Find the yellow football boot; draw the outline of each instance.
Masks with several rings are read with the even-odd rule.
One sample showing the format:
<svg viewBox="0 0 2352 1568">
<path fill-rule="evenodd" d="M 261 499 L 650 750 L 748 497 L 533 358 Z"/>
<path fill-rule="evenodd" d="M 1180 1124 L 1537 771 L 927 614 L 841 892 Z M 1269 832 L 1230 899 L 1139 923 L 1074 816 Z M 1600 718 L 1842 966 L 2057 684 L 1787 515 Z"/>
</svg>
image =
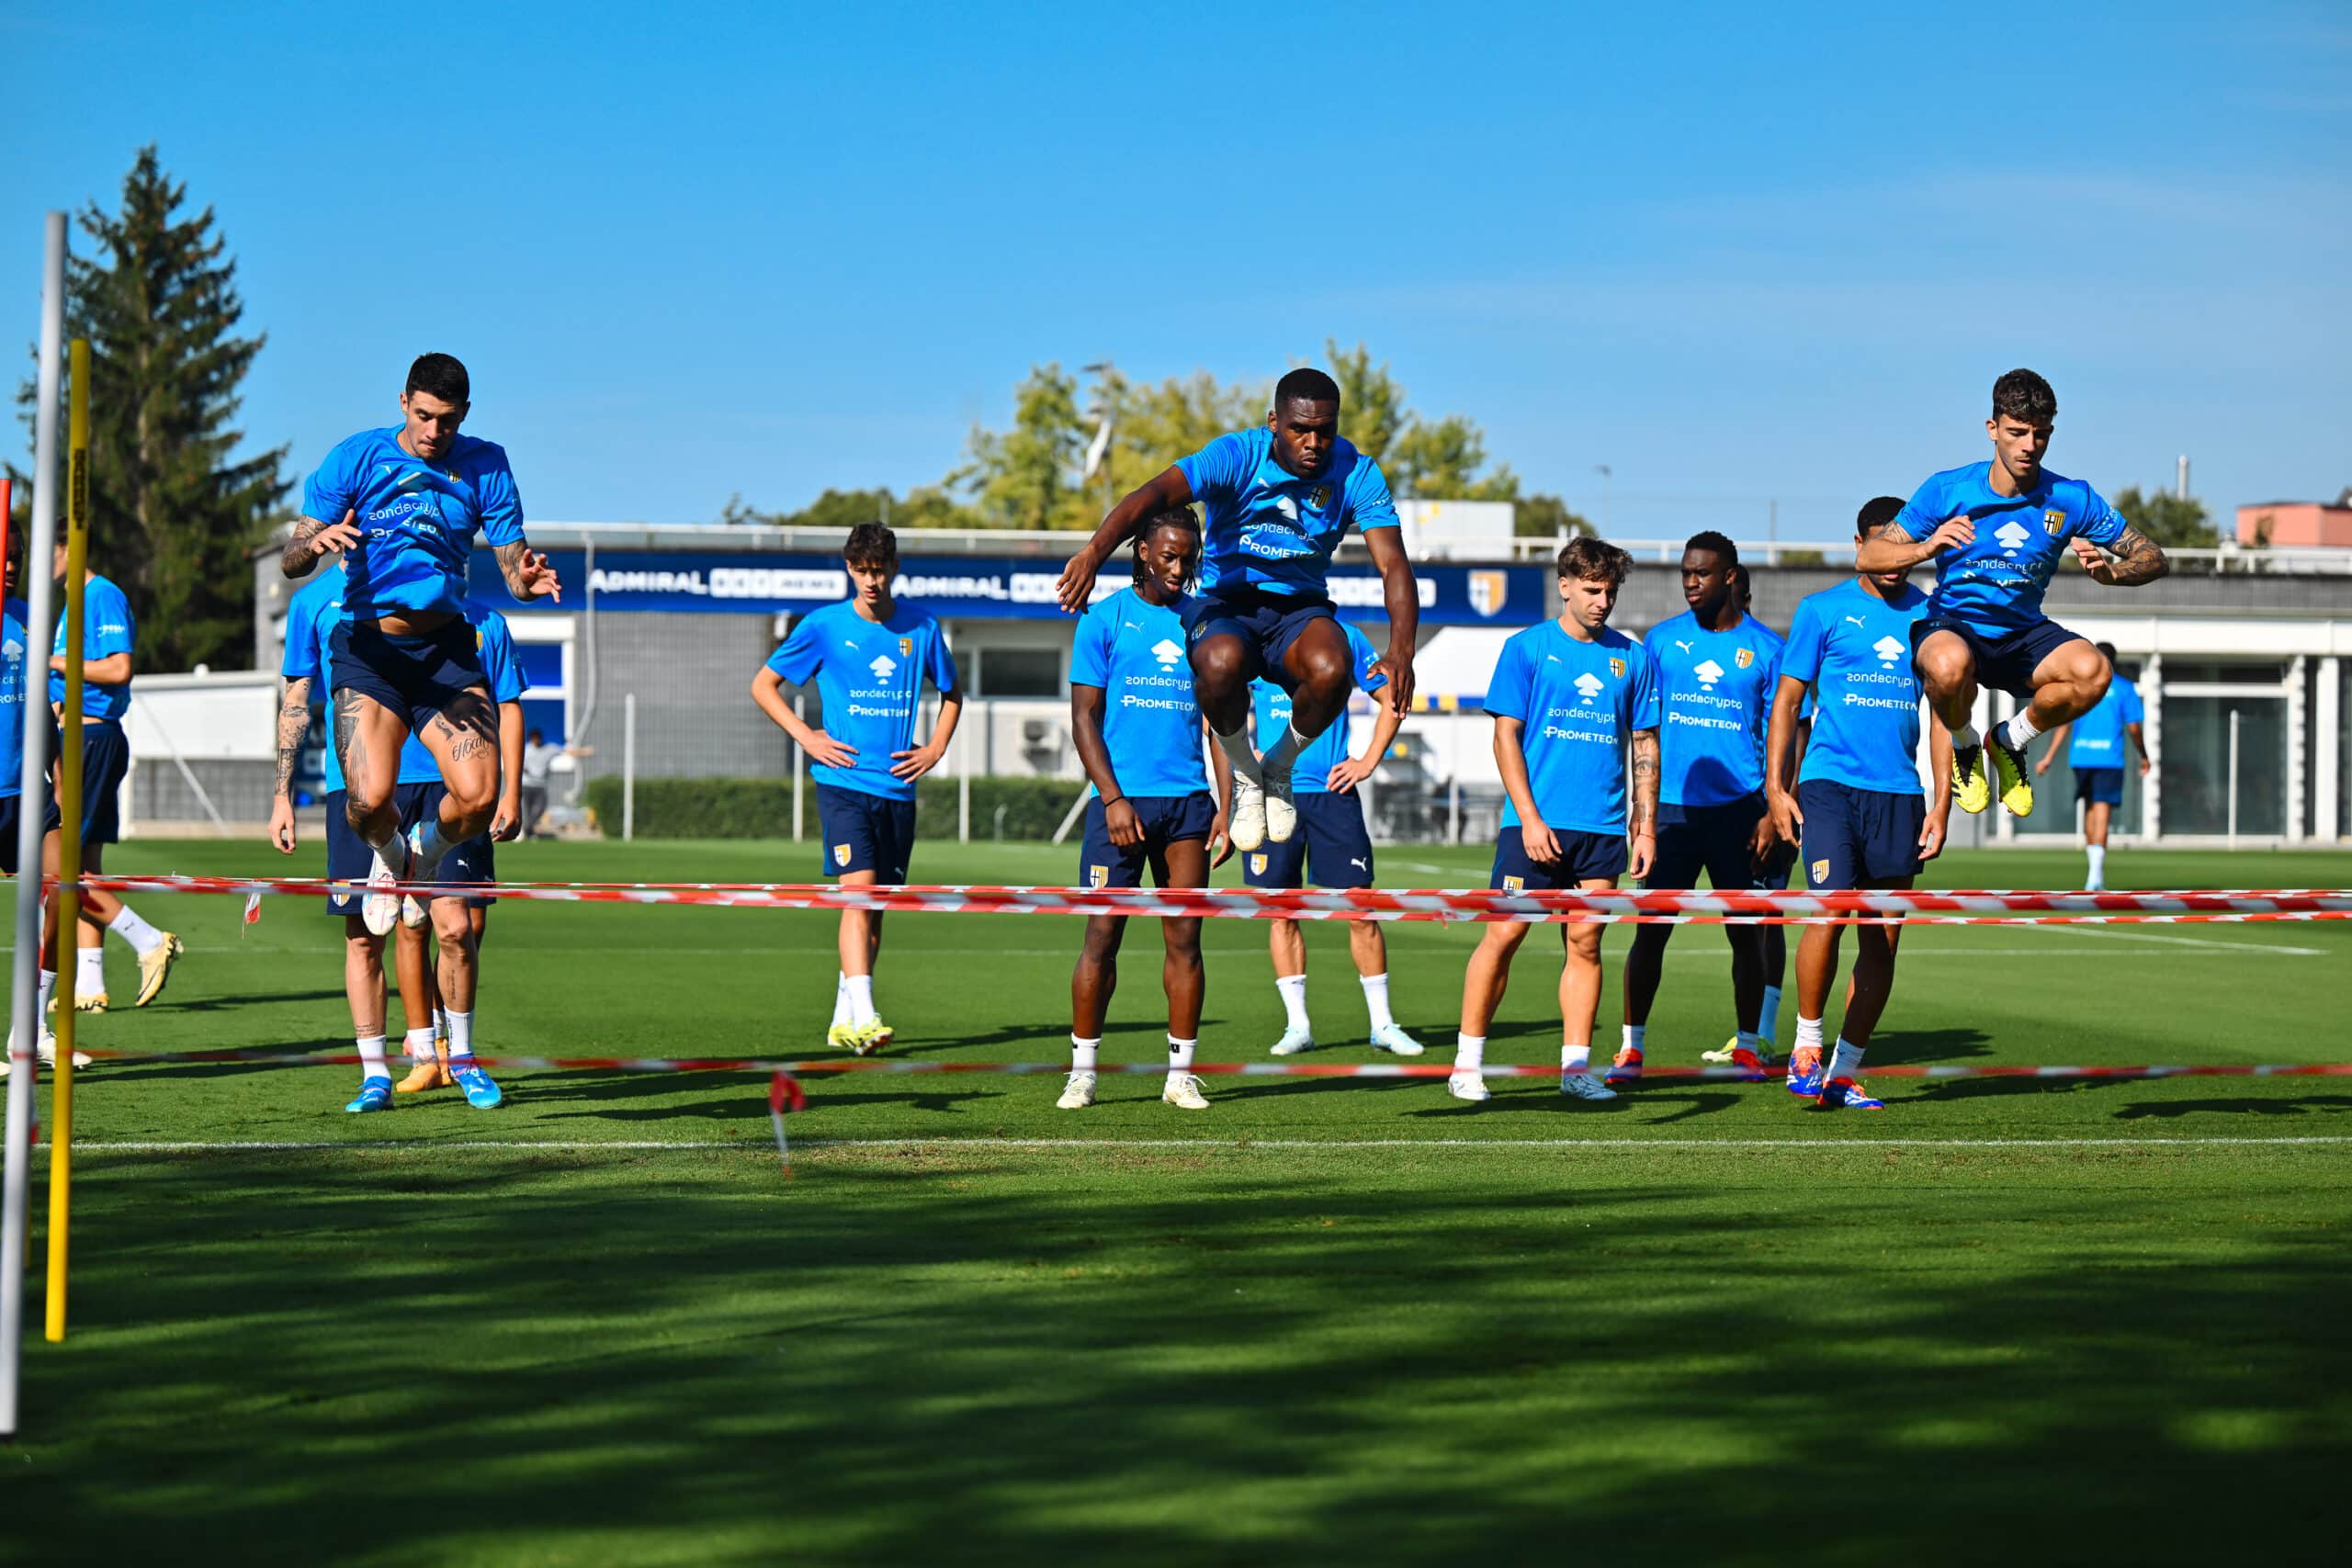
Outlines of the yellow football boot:
<svg viewBox="0 0 2352 1568">
<path fill-rule="evenodd" d="M 153 949 L 140 956 L 141 984 L 134 1006 L 142 1008 L 150 1004 L 164 988 L 176 960 L 185 953 L 184 942 L 175 934 L 165 931 L 160 933 L 161 940 Z"/>
<path fill-rule="evenodd" d="M 1963 811 L 1973 815 L 1983 813 L 1991 803 L 1991 791 L 1984 769 L 1984 751 L 1982 744 L 1969 747 L 1954 747 L 1952 765 L 1953 800 Z"/>
<path fill-rule="evenodd" d="M 1985 750 L 1998 777 L 1998 797 L 2003 807 L 2016 817 L 2028 817 L 2033 809 L 2034 795 L 2030 773 L 2027 768 L 2023 752 L 2007 745 L 1996 730 L 1987 737 Z"/>
</svg>

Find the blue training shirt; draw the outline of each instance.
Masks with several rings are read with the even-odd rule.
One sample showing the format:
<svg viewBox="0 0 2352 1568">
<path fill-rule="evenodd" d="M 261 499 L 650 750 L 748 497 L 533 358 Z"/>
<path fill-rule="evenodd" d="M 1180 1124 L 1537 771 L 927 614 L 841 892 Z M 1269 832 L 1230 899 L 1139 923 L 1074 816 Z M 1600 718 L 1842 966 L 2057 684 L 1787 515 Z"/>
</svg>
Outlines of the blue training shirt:
<svg viewBox="0 0 2352 1568">
<path fill-rule="evenodd" d="M 1176 607 L 1151 604 L 1128 586 L 1093 604 L 1080 620 L 1073 640 L 1069 682 L 1103 690 L 1102 737 L 1120 792 L 1132 797 L 1186 796 L 1210 788 L 1204 758 L 1203 720 L 1196 705 L 1182 624 Z"/>
<path fill-rule="evenodd" d="M 915 783 L 893 776 L 894 752 L 912 749 L 922 684 L 926 675 L 944 696 L 957 690 L 957 674 L 944 630 L 931 614 L 897 600 L 888 620 L 877 624 L 859 615 L 854 601 L 843 600 L 803 615 L 765 667 L 797 685 L 817 676 L 826 735 L 855 750 L 854 765 L 847 770 L 812 763 L 811 775 L 820 784 L 895 799 L 914 799 Z"/>
<path fill-rule="evenodd" d="M 1854 581 L 1805 597 L 1797 607 L 1779 671 L 1818 690 L 1818 706 L 1797 782 L 1822 779 L 1870 792 L 1918 795 L 1923 791 L 1916 754 L 1921 727 L 1920 693 L 1911 661 L 1910 627 L 1927 614 L 1928 595 L 1908 582 L 1889 601 Z"/>
<path fill-rule="evenodd" d="M 524 516 L 506 453 L 495 444 L 459 434 L 443 462 L 430 465 L 399 445 L 400 426 L 353 434 L 332 450 L 304 486 L 304 515 L 333 525 L 355 509 L 364 539 L 346 555 L 351 570 L 345 612 L 358 620 L 406 612 L 459 612 L 466 597 L 468 563 L 477 530 L 494 547 L 524 540 Z"/>
<path fill-rule="evenodd" d="M 288 681 L 310 678 L 313 705 L 331 705 L 332 679 L 330 640 L 334 628 L 347 619 L 344 606 L 348 577 L 341 561 L 328 563 L 296 592 L 289 606 L 280 672 Z M 468 621 L 476 626 L 477 648 L 493 703 L 517 701 L 528 688 L 503 615 L 471 601 L 462 608 Z M 401 784 L 440 783 L 439 764 L 413 733 L 403 743 L 397 782 Z M 330 795 L 346 786 L 331 738 L 322 761 L 322 786 Z"/>
<path fill-rule="evenodd" d="M 27 627 L 29 611 L 23 601 L 9 596 L 0 607 L 0 800 L 19 796 L 23 764 L 24 707 L 28 682 L 30 647 Z"/>
<path fill-rule="evenodd" d="M 2144 708 L 2135 684 L 2118 674 L 2113 678 L 2105 694 L 2090 712 L 2073 722 L 2068 756 L 2069 766 L 2078 771 L 2088 768 L 2123 768 L 2129 761 L 2125 741 L 2125 726 L 2144 723 Z"/>
<path fill-rule="evenodd" d="M 1343 439 L 1338 440 L 1321 473 L 1305 478 L 1293 475 L 1272 457 L 1272 431 L 1262 427 L 1222 435 L 1175 464 L 1206 513 L 1200 592 L 1251 586 L 1274 594 L 1310 598 L 1324 597 L 1329 559 L 1351 522 L 1362 532 L 1400 525 L 1387 483 L 1377 465 Z"/>
<path fill-rule="evenodd" d="M 123 591 L 110 581 L 93 572 L 85 581 L 84 602 L 84 660 L 88 661 L 134 650 L 136 624 Z M 88 680 L 85 672 L 83 695 L 85 718 L 119 722 L 130 705 L 130 682 L 100 683 Z M 62 705 L 65 692 L 64 672 L 52 668 L 49 672 L 49 702 Z M 56 658 L 66 652 L 66 624 L 62 597 L 51 652 Z"/>
<path fill-rule="evenodd" d="M 1555 619 L 1515 634 L 1505 644 L 1484 701 L 1487 713 L 1519 719 L 1523 725 L 1521 742 L 1534 803 L 1545 824 L 1555 829 L 1621 835 L 1627 829 L 1625 749 L 1634 732 L 1658 728 L 1661 708 L 1657 669 L 1642 645 L 1605 626 L 1589 644 L 1570 637 Z M 1505 829 L 1523 826 L 1515 804 L 1507 800 L 1501 821 Z"/>
<path fill-rule="evenodd" d="M 2033 489 L 2014 498 L 1996 494 L 1988 485 L 1990 461 L 1937 473 L 1921 486 L 1895 519 L 1894 527 L 1913 540 L 1926 539 L 1949 518 L 1964 512 L 1974 524 L 1975 537 L 1969 546 L 1937 556 L 1938 582 L 1929 599 L 1928 615 L 1951 618 L 1977 634 L 1997 637 L 2042 621 L 2041 599 L 2073 537 L 2109 546 L 2120 537 L 2127 522 L 2090 485 L 2041 469 Z"/>
<path fill-rule="evenodd" d="M 1661 804 L 1689 807 L 1724 805 L 1740 800 L 1762 789 L 1762 739 L 1778 678 L 1783 639 L 1749 613 L 1727 629 L 1708 631 L 1692 610 L 1652 626 L 1643 643 L 1657 664 L 1663 715 L 1661 732 Z"/>
<path fill-rule="evenodd" d="M 1324 732 L 1299 754 L 1294 764 L 1293 795 L 1329 793 L 1329 777 L 1332 769 L 1351 756 L 1347 714 L 1343 710 Z M 1273 683 L 1259 677 L 1250 682 L 1260 752 L 1269 749 L 1289 726 L 1293 716 L 1293 697 Z M 1386 673 L 1374 669 L 1379 656 L 1363 634 L 1351 624 L 1340 623 L 1348 642 L 1357 686 L 1365 693 L 1375 693 L 1387 684 Z"/>
</svg>

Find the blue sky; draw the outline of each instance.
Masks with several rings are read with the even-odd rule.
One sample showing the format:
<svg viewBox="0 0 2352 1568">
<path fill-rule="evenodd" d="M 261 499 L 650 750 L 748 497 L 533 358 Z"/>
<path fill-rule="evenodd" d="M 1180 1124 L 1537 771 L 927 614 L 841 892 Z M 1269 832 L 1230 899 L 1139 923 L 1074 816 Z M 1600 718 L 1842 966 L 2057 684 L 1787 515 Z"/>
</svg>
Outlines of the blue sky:
<svg viewBox="0 0 2352 1568">
<path fill-rule="evenodd" d="M 2327 5 L 1970 6 L 1011 7 L 521 6 L 438 10 L 32 3 L 0 16 L 8 156 L 0 162 L 0 271 L 19 342 L 36 334 L 40 212 L 112 198 L 142 141 L 218 212 L 266 348 L 249 384 L 246 427 L 308 470 L 336 438 L 390 418 L 406 360 L 426 347 L 458 352 L 474 370 L 474 431 L 510 446 L 530 513 L 543 519 L 705 521 L 736 491 L 762 507 L 797 507 L 825 488 L 935 482 L 1034 362 L 1113 360 L 1132 376 L 1266 377 L 1336 337 L 1387 358 L 1421 410 L 1476 417 L 1495 455 L 1624 536 L 1761 535 L 1775 500 L 1782 538 L 1838 536 L 1860 500 L 1984 454 L 1980 424 L 1993 376 L 2028 363 L 2056 383 L 2063 411 L 2052 465 L 2104 487 L 2168 482 L 2183 451 L 2210 505 L 2336 492 L 2352 464 L 2352 12 Z"/>
</svg>

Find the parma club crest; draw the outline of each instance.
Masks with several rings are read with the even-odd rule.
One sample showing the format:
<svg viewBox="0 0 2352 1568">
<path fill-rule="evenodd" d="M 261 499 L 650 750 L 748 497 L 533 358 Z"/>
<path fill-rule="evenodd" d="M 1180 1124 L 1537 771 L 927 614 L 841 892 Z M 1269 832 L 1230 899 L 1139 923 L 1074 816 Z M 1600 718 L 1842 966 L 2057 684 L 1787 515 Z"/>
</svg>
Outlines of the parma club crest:
<svg viewBox="0 0 2352 1568">
<path fill-rule="evenodd" d="M 1318 484 L 1310 490 L 1307 496 L 1307 505 L 1312 510 L 1319 513 L 1328 507 L 1332 498 L 1332 489 L 1327 484 Z"/>
<path fill-rule="evenodd" d="M 1091 864 L 1087 867 L 1087 885 L 1090 888 L 1100 889 L 1107 886 L 1109 869 L 1107 865 Z"/>
<path fill-rule="evenodd" d="M 1266 874 L 1269 862 L 1269 856 L 1261 852 L 1249 855 L 1249 865 L 1251 874 L 1261 875 Z"/>
<path fill-rule="evenodd" d="M 1509 895 L 1516 896 L 1524 892 L 1524 880 L 1521 876 L 1507 874 L 1503 879 L 1502 891 Z"/>
<path fill-rule="evenodd" d="M 1754 659 L 1754 652 L 1752 649 L 1742 647 L 1736 651 L 1736 664 L 1737 668 L 1745 670 L 1752 665 Z"/>
<path fill-rule="evenodd" d="M 832 855 L 837 867 L 845 868 L 849 865 L 852 852 L 850 844 L 842 843 L 832 846 Z"/>
<path fill-rule="evenodd" d="M 1613 678 L 1623 679 L 1626 672 L 1626 662 L 1621 658 L 1611 657 L 1608 661 L 1610 671 Z"/>
<path fill-rule="evenodd" d="M 1507 602 L 1509 580 L 1507 573 L 1501 570 L 1473 570 L 1466 576 L 1469 600 L 1474 612 L 1483 618 L 1491 618 L 1502 611 Z"/>
<path fill-rule="evenodd" d="M 2066 522 L 2065 513 L 2060 509 L 2046 509 L 2043 513 L 2043 523 L 2046 533 L 2052 536 L 2058 536 L 2064 531 Z"/>
<path fill-rule="evenodd" d="M 1810 869 L 1811 880 L 1816 885 L 1826 883 L 1830 872 L 1830 862 L 1826 859 L 1819 859 L 1811 863 Z"/>
</svg>

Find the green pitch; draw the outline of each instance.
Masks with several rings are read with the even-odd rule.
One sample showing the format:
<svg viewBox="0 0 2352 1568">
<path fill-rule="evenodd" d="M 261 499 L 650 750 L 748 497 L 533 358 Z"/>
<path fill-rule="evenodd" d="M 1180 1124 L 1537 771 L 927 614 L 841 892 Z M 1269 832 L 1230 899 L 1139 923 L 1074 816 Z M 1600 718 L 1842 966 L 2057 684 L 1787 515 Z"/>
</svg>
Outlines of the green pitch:
<svg viewBox="0 0 2352 1568">
<path fill-rule="evenodd" d="M 1713 1561 L 2182 1560 L 2322 1541 L 2352 1441 L 2352 1084 L 2331 1078 L 2052 1083 L 1877 1078 L 1883 1114 L 1811 1112 L 1774 1087 L 1657 1082 L 1607 1106 L 1567 1105 L 1544 1079 L 1499 1081 L 1487 1106 L 1456 1106 L 1437 1083 L 1211 1078 L 1205 1114 L 1160 1106 L 1156 1077 L 1106 1077 L 1093 1111 L 1057 1113 L 1051 1077 L 811 1077 L 790 1182 L 778 1173 L 761 1082 L 749 1075 L 506 1074 L 507 1107 L 478 1114 L 448 1090 L 378 1117 L 344 1116 L 354 1071 L 140 1062 L 79 1077 L 72 1337 L 42 1344 L 35 1269 L 20 1440 L 0 1453 L 0 1558 L 13 1562 L 288 1561 L 385 1563 Z M 1914 931 L 1871 1063 L 2316 1062 L 2351 1059 L 2352 929 L 2306 924 Z M 822 1055 L 834 964 L 831 918 L 789 912 L 507 905 L 493 914 L 478 1037 L 484 1054 Z M 348 1049 L 337 922 L 306 902 L 273 899 L 252 928 L 231 899 L 135 899 L 190 953 L 158 1005 L 83 1020 L 85 1043 L 124 1050 Z M 892 916 L 876 993 L 904 1056 L 948 1060 L 1060 1061 L 1075 920 Z M 636 845 L 502 850 L 508 877 L 552 880 L 804 880 L 815 847 Z M 1211 921 L 1204 1061 L 1259 1059 L 1281 1024 L 1259 926 Z M 1653 1063 L 1690 1063 L 1731 1032 L 1727 954 L 1719 931 L 1681 930 L 1649 1034 Z M 2352 855 L 2118 852 L 2120 886 L 2352 886 Z M 1396 1015 L 1445 1061 L 1470 928 L 1389 927 Z M 1557 949 L 1540 932 L 1524 949 L 1487 1060 L 1555 1062 Z M 1372 1060 L 1342 931 L 1310 926 L 1310 1001 L 1327 1060 Z M 1133 928 L 1104 1061 L 1161 1061 L 1157 931 Z M 1067 883 L 1070 851 L 925 845 L 923 880 Z M 118 870 L 316 871 L 316 855 L 213 844 L 126 846 Z M 1955 857 L 1944 885 L 2071 886 L 2074 853 Z M 1382 863 L 1390 886 L 1482 885 L 1483 855 L 1397 847 Z M 1606 1050 L 1625 933 L 1607 938 Z M 116 944 L 111 991 L 127 998 L 134 972 Z"/>
</svg>

